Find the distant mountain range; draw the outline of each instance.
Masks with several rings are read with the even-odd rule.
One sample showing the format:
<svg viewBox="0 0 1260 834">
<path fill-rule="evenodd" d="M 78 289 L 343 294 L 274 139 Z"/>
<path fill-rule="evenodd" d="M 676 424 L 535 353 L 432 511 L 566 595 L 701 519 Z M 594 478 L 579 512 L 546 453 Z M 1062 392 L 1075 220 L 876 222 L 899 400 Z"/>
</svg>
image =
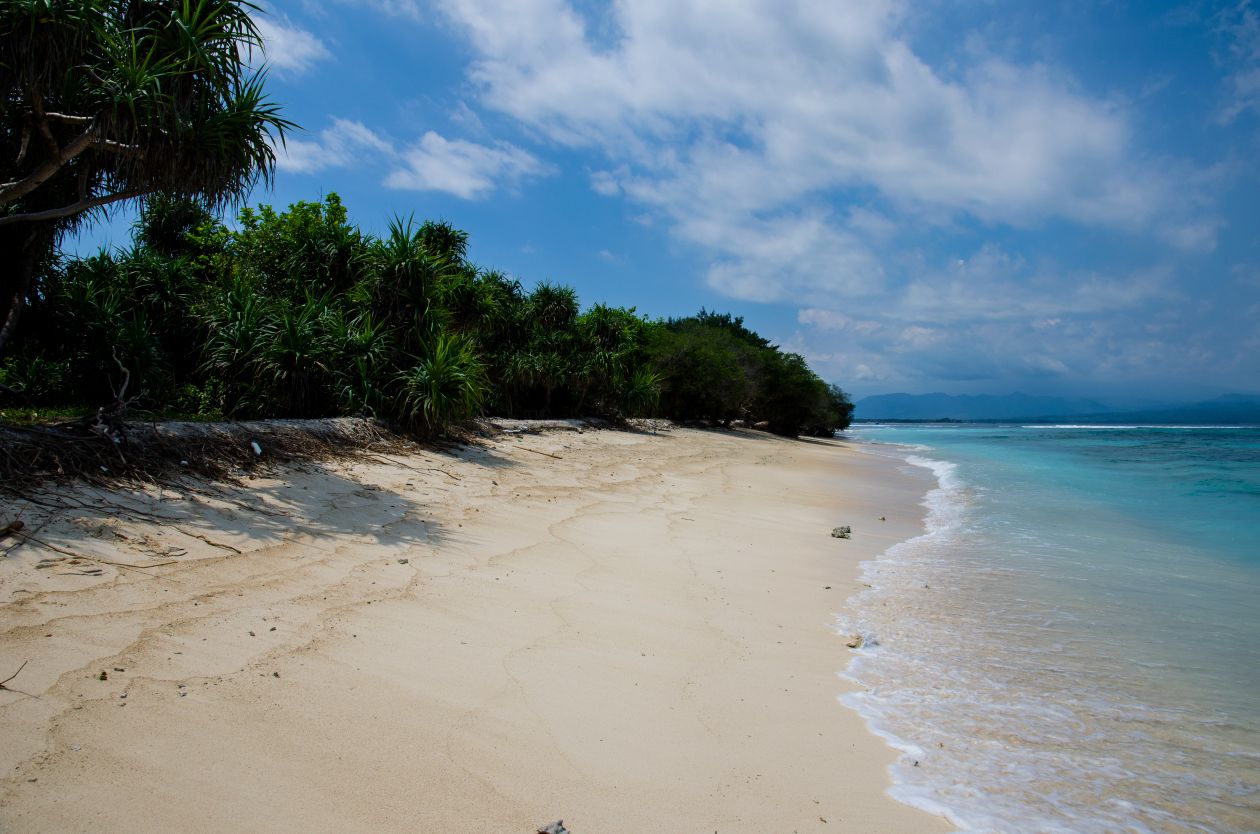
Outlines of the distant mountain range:
<svg viewBox="0 0 1260 834">
<path fill-rule="evenodd" d="M 854 418 L 858 420 L 957 421 L 1027 421 L 1084 422 L 1114 424 L 1125 423 L 1227 423 L 1260 423 L 1260 395 L 1229 394 L 1204 402 L 1154 405 L 1138 410 L 1118 410 L 1091 399 L 1036 396 L 1019 393 L 1004 396 L 986 395 L 951 395 L 935 393 L 921 395 L 891 394 L 866 397 L 856 403 Z"/>
</svg>

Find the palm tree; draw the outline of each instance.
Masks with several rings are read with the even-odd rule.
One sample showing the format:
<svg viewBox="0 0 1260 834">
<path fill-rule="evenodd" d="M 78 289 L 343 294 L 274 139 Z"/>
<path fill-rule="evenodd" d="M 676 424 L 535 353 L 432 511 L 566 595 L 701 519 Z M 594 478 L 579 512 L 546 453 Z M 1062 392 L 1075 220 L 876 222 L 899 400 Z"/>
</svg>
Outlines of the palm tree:
<svg viewBox="0 0 1260 834">
<path fill-rule="evenodd" d="M 29 294 L 32 274 L 60 237 L 103 207 L 161 192 L 195 198 L 211 209 L 241 202 L 259 180 L 269 180 L 274 172 L 275 146 L 293 126 L 263 94 L 264 72 L 250 69 L 245 58 L 262 44 L 251 14 L 259 10 L 248 0 L 0 0 L 0 247 L 12 265 L 0 274 L 0 349 L 11 336 Z"/>
<path fill-rule="evenodd" d="M 421 228 L 416 227 L 413 217 L 405 220 L 396 217 L 390 222 L 388 237 L 375 242 L 369 257 L 372 262 L 370 292 L 378 316 L 403 329 L 410 347 L 417 347 L 435 337 L 442 329 L 445 311 L 437 301 L 440 292 L 448 282 L 454 270 L 447 259 L 432 255 L 424 245 Z"/>
<path fill-rule="evenodd" d="M 430 434 L 442 434 L 452 422 L 470 418 L 479 413 L 486 399 L 488 387 L 483 365 L 470 342 L 464 337 L 443 334 L 437 337 L 415 366 L 401 375 L 402 393 L 401 411 L 405 422 Z"/>
</svg>

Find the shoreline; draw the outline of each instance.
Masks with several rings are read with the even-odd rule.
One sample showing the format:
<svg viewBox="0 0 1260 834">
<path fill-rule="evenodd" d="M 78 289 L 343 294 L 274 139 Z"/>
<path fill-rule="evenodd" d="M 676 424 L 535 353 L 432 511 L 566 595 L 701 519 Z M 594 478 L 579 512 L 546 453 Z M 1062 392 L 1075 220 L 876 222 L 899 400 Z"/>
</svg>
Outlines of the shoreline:
<svg viewBox="0 0 1260 834">
<path fill-rule="evenodd" d="M 458 451 L 319 464 L 201 494 L 111 491 L 105 512 L 100 491 L 61 490 L 84 507 L 61 512 L 38 536 L 89 561 L 34 567 L 55 553 L 28 543 L 0 563 L 0 670 L 31 662 L 0 696 L 0 817 L 7 830 L 211 829 L 529 831 L 561 817 L 574 834 L 627 830 L 945 832 L 947 823 L 889 798 L 888 766 L 897 755 L 838 697 L 855 687 L 839 676 L 849 664 L 834 616 L 860 588 L 859 564 L 922 532 L 922 486 L 887 460 L 829 441 L 790 441 L 754 432 L 727 433 L 677 429 L 663 434 L 591 431 L 502 436 Z M 852 524 L 853 540 L 831 539 L 830 529 Z"/>
</svg>

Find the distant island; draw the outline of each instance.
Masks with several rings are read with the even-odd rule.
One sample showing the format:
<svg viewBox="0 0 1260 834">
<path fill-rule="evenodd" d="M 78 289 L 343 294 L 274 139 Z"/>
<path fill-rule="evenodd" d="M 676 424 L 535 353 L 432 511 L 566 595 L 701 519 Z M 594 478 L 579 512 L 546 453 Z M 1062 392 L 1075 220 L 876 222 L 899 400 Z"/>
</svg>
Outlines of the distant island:
<svg viewBox="0 0 1260 834">
<path fill-rule="evenodd" d="M 1009 395 L 954 395 L 935 393 L 917 395 L 902 393 L 870 396 L 857 401 L 854 412 L 854 421 L 963 422 L 1084 422 L 1109 425 L 1132 423 L 1182 424 L 1260 424 L 1260 394 L 1227 394 L 1208 401 L 1158 404 L 1139 409 L 1115 409 L 1092 399 L 1036 396 L 1017 392 Z"/>
</svg>

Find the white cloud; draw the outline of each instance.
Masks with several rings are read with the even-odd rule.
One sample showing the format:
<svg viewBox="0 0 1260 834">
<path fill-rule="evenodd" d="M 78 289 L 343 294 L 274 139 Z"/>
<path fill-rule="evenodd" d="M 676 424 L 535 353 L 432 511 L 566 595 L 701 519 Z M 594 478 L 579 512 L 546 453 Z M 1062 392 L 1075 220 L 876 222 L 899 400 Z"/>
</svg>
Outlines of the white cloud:
<svg viewBox="0 0 1260 834">
<path fill-rule="evenodd" d="M 340 0 L 343 4 L 358 6 L 365 6 L 392 16 L 418 21 L 424 20 L 422 9 L 424 5 L 423 0 Z"/>
<path fill-rule="evenodd" d="M 1260 10 L 1252 0 L 1241 0 L 1221 13 L 1221 28 L 1227 40 L 1228 60 L 1231 70 L 1228 80 L 1229 88 L 1229 98 L 1221 114 L 1221 120 L 1227 123 L 1233 121 L 1246 111 L 1252 111 L 1260 116 Z"/>
<path fill-rule="evenodd" d="M 311 173 L 329 168 L 343 167 L 362 161 L 364 153 L 381 157 L 391 157 L 394 152 L 391 144 L 360 122 L 334 118 L 332 126 L 320 132 L 317 139 L 313 141 L 289 139 L 277 155 L 277 165 L 282 170 L 298 173 Z"/>
<path fill-rule="evenodd" d="M 285 16 L 256 15 L 254 21 L 264 42 L 264 54 L 270 66 L 281 73 L 297 75 L 306 71 L 320 61 L 330 58 L 331 54 L 323 42 L 315 35 L 294 25 Z"/>
<path fill-rule="evenodd" d="M 613 4 L 600 21 L 568 0 L 441 0 L 443 11 L 468 36 L 477 56 L 469 72 L 484 105 L 509 115 L 546 140 L 603 154 L 613 165 L 592 177 L 592 188 L 604 195 L 621 191 L 665 219 L 675 236 L 713 255 L 709 285 L 736 297 L 768 301 L 823 291 L 870 293 L 882 279 L 874 246 L 896 234 L 895 215 L 948 223 L 958 216 L 1023 227 L 1058 219 L 1127 230 L 1178 229 L 1179 243 L 1205 249 L 1204 227 L 1185 220 L 1184 192 L 1166 165 L 1143 162 L 1136 150 L 1128 112 L 1116 102 L 1082 93 L 1072 78 L 1043 65 L 1020 65 L 980 53 L 945 75 L 919 57 L 902 30 L 908 6 L 895 0 L 839 0 L 829 3 L 784 3 L 779 0 L 640 0 Z M 831 210 L 837 200 L 851 204 L 861 195 L 846 213 Z"/>
<path fill-rule="evenodd" d="M 619 196 L 623 191 L 618 183 L 616 177 L 611 171 L 594 171 L 590 176 L 592 190 L 601 195 L 609 197 Z"/>
<path fill-rule="evenodd" d="M 1064 269 L 1050 262 L 1031 263 L 990 244 L 965 257 L 950 257 L 937 264 L 909 262 L 900 265 L 912 275 L 869 303 L 862 303 L 854 313 L 827 306 L 803 307 L 796 316 L 801 328 L 793 338 L 805 355 L 819 357 L 820 371 L 831 378 L 877 382 L 891 387 L 932 385 L 933 379 L 1016 388 L 1022 379 L 1056 377 L 1068 378 L 1140 373 L 1151 376 L 1189 363 L 1178 347 L 1192 330 L 1184 319 L 1166 312 L 1184 310 L 1189 302 L 1172 287 L 1172 271 L 1166 268 L 1110 274 Z"/>
<path fill-rule="evenodd" d="M 422 136 L 419 142 L 400 153 L 400 165 L 385 178 L 386 187 L 408 190 L 428 190 L 443 191 L 469 200 L 484 197 L 502 185 L 514 186 L 523 179 L 542 175 L 551 170 L 534 156 L 515 146 L 503 143 L 492 147 L 462 140 L 449 140 L 430 130 Z"/>
<path fill-rule="evenodd" d="M 442 191 L 466 199 L 479 199 L 502 187 L 513 187 L 524 179 L 549 173 L 551 169 L 526 151 L 506 143 L 490 146 L 457 139 L 447 139 L 432 131 L 427 132 L 412 146 L 399 148 L 391 141 L 357 121 L 334 118 L 331 126 L 323 130 L 314 141 L 291 139 L 277 152 L 279 169 L 299 173 L 308 173 L 354 165 L 367 168 L 384 165 L 388 169 L 382 184 L 394 189 Z"/>
</svg>

